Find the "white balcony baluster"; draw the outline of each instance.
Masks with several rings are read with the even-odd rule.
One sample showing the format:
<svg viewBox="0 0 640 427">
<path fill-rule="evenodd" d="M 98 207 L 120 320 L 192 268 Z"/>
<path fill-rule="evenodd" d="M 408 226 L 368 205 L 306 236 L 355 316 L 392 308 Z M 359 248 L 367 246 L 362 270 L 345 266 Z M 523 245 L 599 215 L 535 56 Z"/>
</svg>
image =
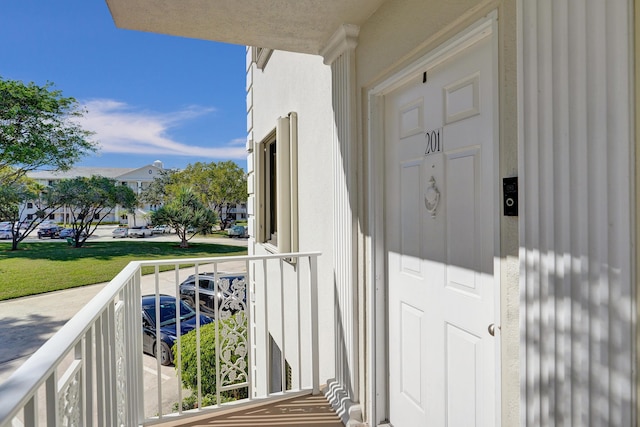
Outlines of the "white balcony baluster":
<svg viewBox="0 0 640 427">
<path fill-rule="evenodd" d="M 276 335 L 281 348 L 280 371 L 281 390 L 273 395 L 277 399 L 306 390 L 319 393 L 317 281 L 317 253 L 300 253 L 217 258 L 138 261 L 129 264 L 6 381 L 0 385 L 0 427 L 48 425 L 122 426 L 149 425 L 164 421 L 175 423 L 208 412 L 269 400 L 269 381 L 273 377 L 269 371 L 269 333 Z M 176 333 L 175 372 L 178 390 L 164 386 L 162 360 L 159 350 L 155 361 L 157 393 L 145 393 L 141 307 L 142 287 L 142 269 L 152 267 L 155 273 L 145 277 L 145 282 L 152 281 L 158 307 L 162 282 L 176 282 L 169 288 L 179 299 L 182 268 L 191 265 L 196 275 L 195 310 L 199 320 L 202 298 L 198 276 L 204 268 L 212 268 L 215 278 L 214 296 L 216 372 L 215 405 L 203 408 L 202 360 L 200 354 L 202 324 L 196 322 L 197 368 L 197 409 L 184 411 L 179 404 L 176 413 L 168 413 L 165 402 L 167 393 L 178 402 L 183 401 L 181 335 Z M 222 262 L 238 262 L 245 267 L 244 278 L 220 275 Z M 222 392 L 247 388 L 248 399 L 222 404 Z M 269 304 L 280 305 L 278 315 L 270 318 Z M 160 313 L 156 310 L 156 336 L 160 336 Z M 289 382 L 287 368 L 291 363 L 292 375 L 291 391 L 286 389 Z M 145 407 L 158 408 L 153 414 L 144 414 Z M 176 327 L 180 331 L 180 309 L 176 313 Z M 173 270 L 161 276 L 167 267 Z"/>
</svg>

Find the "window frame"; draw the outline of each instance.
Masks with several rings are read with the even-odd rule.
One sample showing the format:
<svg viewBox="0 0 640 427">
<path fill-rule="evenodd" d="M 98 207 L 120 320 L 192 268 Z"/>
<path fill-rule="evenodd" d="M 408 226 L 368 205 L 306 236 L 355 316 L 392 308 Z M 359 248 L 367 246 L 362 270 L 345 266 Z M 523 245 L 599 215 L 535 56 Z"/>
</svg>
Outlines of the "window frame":
<svg viewBox="0 0 640 427">
<path fill-rule="evenodd" d="M 297 114 L 292 112 L 286 116 L 277 118 L 276 127 L 261 141 L 254 146 L 256 173 L 256 242 L 264 245 L 270 252 L 287 253 L 298 251 L 298 199 L 297 146 L 298 142 L 297 129 Z"/>
<path fill-rule="evenodd" d="M 266 66 L 273 52 L 272 49 L 253 46 L 252 49 L 252 60 L 256 65 L 258 69 L 263 70 Z"/>
</svg>

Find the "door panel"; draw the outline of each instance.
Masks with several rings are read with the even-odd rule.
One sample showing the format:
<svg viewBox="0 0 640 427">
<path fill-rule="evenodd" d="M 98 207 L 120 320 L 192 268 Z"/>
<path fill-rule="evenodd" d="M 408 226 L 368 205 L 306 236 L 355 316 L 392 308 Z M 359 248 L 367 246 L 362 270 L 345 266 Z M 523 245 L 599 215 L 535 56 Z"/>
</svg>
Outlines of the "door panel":
<svg viewBox="0 0 640 427">
<path fill-rule="evenodd" d="M 422 375 L 421 369 L 422 351 L 422 343 L 421 339 L 423 335 L 422 326 L 422 320 L 424 313 L 420 310 L 405 303 L 402 303 L 401 314 L 401 350 L 400 354 L 401 358 L 401 389 L 403 394 L 418 407 L 423 406 L 423 394 L 422 385 L 420 379 Z"/>
<path fill-rule="evenodd" d="M 499 212 L 495 204 L 494 151 L 497 138 L 494 129 L 494 63 L 491 34 L 476 43 L 428 70 L 428 79 L 424 83 L 421 72 L 410 82 L 385 96 L 385 201 L 389 318 L 389 377 L 390 421 L 395 427 L 432 426 L 491 426 L 495 424 L 495 342 L 486 329 L 494 320 L 494 298 L 498 288 L 493 272 L 494 240 L 494 218 Z"/>
<path fill-rule="evenodd" d="M 480 385 L 477 380 L 480 376 L 481 367 L 479 362 L 481 358 L 480 342 L 481 338 L 451 324 L 446 324 L 446 331 L 447 355 L 446 359 L 447 406 L 447 417 L 448 425 L 455 426 L 470 426 L 479 425 L 476 421 L 476 415 L 478 411 L 476 395 L 483 390 L 479 390 Z"/>
<path fill-rule="evenodd" d="M 421 258 L 422 248 L 422 242 L 420 234 L 416 231 L 421 229 L 420 203 L 421 195 L 420 162 L 409 162 L 402 165 L 401 174 L 402 183 L 401 188 L 402 193 L 401 197 L 400 206 L 402 214 L 401 218 L 402 248 L 402 271 L 409 274 L 413 274 L 420 277 L 422 266 Z"/>
<path fill-rule="evenodd" d="M 479 172 L 479 149 L 474 147 L 468 150 L 446 155 L 446 166 L 447 176 L 446 181 L 448 185 L 447 192 L 455 197 L 446 197 L 447 212 L 446 241 L 448 243 L 446 260 L 447 270 L 446 286 L 451 289 L 455 289 L 465 292 L 477 293 L 476 272 L 480 270 L 477 261 L 480 255 L 478 243 L 479 230 L 476 221 L 478 208 L 476 199 L 479 192 L 479 183 L 481 179 Z"/>
</svg>

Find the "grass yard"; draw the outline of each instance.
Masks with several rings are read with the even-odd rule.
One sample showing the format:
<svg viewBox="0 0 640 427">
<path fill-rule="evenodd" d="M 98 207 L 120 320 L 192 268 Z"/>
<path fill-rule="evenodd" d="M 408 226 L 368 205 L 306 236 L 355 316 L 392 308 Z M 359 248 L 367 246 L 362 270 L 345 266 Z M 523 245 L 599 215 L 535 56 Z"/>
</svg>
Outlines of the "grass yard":
<svg viewBox="0 0 640 427">
<path fill-rule="evenodd" d="M 204 243 L 191 243 L 188 249 L 180 249 L 177 242 L 149 242 L 120 241 L 116 242 L 88 242 L 81 248 L 74 248 L 58 242 L 45 242 L 21 243 L 18 251 L 10 251 L 11 243 L 0 243 L 0 300 L 4 300 L 109 281 L 131 261 L 167 258 L 184 258 L 245 255 L 247 251 L 245 247 Z"/>
</svg>

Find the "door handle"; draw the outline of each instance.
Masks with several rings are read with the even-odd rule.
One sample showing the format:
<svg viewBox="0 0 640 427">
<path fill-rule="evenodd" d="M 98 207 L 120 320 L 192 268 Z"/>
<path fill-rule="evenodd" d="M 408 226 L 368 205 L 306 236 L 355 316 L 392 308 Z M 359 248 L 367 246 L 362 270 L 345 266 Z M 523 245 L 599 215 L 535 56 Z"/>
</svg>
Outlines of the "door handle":
<svg viewBox="0 0 640 427">
<path fill-rule="evenodd" d="M 497 326 L 493 323 L 488 326 L 488 331 L 491 336 L 495 336 L 495 332 L 496 328 L 500 329 L 499 328 L 499 327 L 500 326 L 496 327 Z"/>
</svg>

